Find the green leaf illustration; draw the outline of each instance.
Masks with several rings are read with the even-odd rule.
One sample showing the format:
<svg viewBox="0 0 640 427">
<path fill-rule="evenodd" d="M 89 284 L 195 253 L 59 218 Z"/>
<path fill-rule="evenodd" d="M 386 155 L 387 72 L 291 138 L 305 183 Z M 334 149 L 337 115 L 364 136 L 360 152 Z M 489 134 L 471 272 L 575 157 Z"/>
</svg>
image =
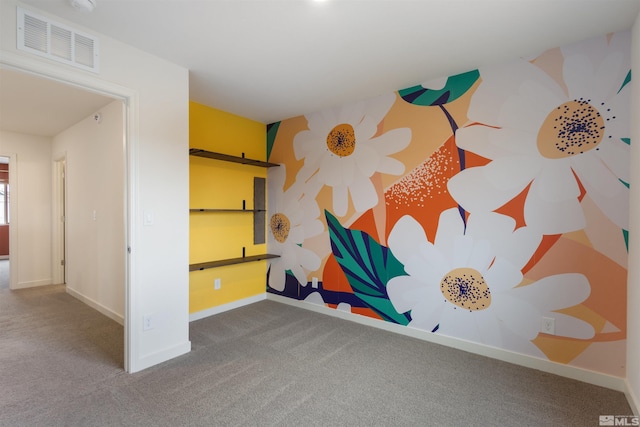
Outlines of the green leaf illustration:
<svg viewBox="0 0 640 427">
<path fill-rule="evenodd" d="M 407 314 L 400 314 L 394 308 L 388 297 L 386 286 L 388 280 L 396 276 L 405 275 L 404 267 L 393 255 L 390 249 L 380 244 L 364 231 L 345 229 L 334 216 L 325 211 L 330 237 L 332 251 L 341 268 L 345 274 L 354 293 L 365 305 L 373 310 L 385 320 L 407 326 L 411 317 Z"/>
<path fill-rule="evenodd" d="M 626 77 L 619 90 L 618 89 L 618 94 L 631 80 L 632 72 L 630 69 Z"/>
<path fill-rule="evenodd" d="M 416 86 L 398 91 L 403 100 L 412 104 L 423 106 L 434 106 L 443 105 L 457 99 L 469 90 L 475 83 L 479 79 L 480 75 L 478 70 L 475 70 L 449 77 L 445 85 L 442 89 L 432 89 L 426 88 L 421 85 Z"/>
<path fill-rule="evenodd" d="M 275 142 L 276 135 L 281 122 L 277 122 L 267 125 L 267 161 L 270 157 L 271 151 Z"/>
</svg>

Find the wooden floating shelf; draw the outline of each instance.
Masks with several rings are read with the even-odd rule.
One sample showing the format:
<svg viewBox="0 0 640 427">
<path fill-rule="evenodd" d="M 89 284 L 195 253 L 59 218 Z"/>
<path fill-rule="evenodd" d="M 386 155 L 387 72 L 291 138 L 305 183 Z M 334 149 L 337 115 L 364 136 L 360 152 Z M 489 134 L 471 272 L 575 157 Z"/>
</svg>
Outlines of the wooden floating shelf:
<svg viewBox="0 0 640 427">
<path fill-rule="evenodd" d="M 263 167 L 276 167 L 280 164 L 271 163 L 259 160 L 245 158 L 243 153 L 242 157 L 239 157 L 221 153 L 213 152 L 195 148 L 192 148 L 188 150 L 190 155 L 195 156 L 224 161 L 238 163 L 242 164 Z"/>
<path fill-rule="evenodd" d="M 279 258 L 279 255 L 269 254 L 261 254 L 263 255 L 258 255 L 235 258 L 207 262 L 194 264 L 189 264 L 189 271 L 197 271 L 206 269 L 238 264 L 258 261 L 275 258 Z"/>
<path fill-rule="evenodd" d="M 267 210 L 263 210 L 257 209 L 259 210 L 243 209 L 206 209 L 202 208 L 204 209 L 191 209 L 188 211 L 193 212 L 244 212 L 253 213 L 260 212 L 264 212 Z"/>
</svg>

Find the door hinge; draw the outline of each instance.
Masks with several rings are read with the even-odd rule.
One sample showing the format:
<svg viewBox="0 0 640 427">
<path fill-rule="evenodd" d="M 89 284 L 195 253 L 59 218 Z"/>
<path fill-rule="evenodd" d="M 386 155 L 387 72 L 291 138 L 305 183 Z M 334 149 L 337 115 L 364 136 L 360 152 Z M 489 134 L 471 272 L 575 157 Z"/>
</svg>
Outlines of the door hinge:
<svg viewBox="0 0 640 427">
<path fill-rule="evenodd" d="M 65 266 L 65 260 L 64 259 L 60 261 L 61 266 Z"/>
</svg>

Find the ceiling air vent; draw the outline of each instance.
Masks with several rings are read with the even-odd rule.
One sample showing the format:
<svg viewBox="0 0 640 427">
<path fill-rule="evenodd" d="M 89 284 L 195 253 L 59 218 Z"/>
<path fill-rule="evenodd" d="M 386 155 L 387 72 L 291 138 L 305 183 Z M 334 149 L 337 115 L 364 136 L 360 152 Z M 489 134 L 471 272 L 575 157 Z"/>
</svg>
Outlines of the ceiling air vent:
<svg viewBox="0 0 640 427">
<path fill-rule="evenodd" d="M 67 26 L 53 21 L 48 18 L 17 7 L 17 37 L 18 49 L 79 68 L 97 73 L 99 69 L 98 39 L 94 36 L 78 31 Z"/>
</svg>

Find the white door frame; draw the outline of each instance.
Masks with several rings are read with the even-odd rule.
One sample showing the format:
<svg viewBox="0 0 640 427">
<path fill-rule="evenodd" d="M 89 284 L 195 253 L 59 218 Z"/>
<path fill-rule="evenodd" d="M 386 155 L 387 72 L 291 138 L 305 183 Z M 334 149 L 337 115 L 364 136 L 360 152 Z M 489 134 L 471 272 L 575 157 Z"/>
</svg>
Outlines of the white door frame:
<svg viewBox="0 0 640 427">
<path fill-rule="evenodd" d="M 18 203 L 18 179 L 17 168 L 18 166 L 16 153 L 10 153 L 0 152 L 0 156 L 9 158 L 9 171 L 8 176 L 10 188 L 10 197 L 9 214 L 10 218 L 9 229 L 9 260 L 10 264 L 9 285 L 10 290 L 19 288 L 17 282 L 18 276 L 18 246 L 17 233 L 18 215 L 17 211 Z"/>
<path fill-rule="evenodd" d="M 7 52 L 3 52 L 0 58 L 0 67 L 11 69 L 58 82 L 123 101 L 123 146 L 125 169 L 124 186 L 123 190 L 125 223 L 125 297 L 124 328 L 124 368 L 127 372 L 139 370 L 136 366 L 137 354 L 136 342 L 138 338 L 134 326 L 138 310 L 137 298 L 134 288 L 136 273 L 135 251 L 130 250 L 135 244 L 137 221 L 136 222 L 137 206 L 135 202 L 137 195 L 136 183 L 138 175 L 137 158 L 137 138 L 139 118 L 138 113 L 138 94 L 134 90 L 85 74 L 59 67 L 43 61 Z M 16 227 L 13 223 L 14 237 L 9 236 L 15 245 L 9 249 L 17 251 L 15 235 Z M 15 215 L 12 210 L 11 222 L 15 222 L 17 215 L 17 209 Z M 17 203 L 12 203 L 11 209 L 17 208 Z M 11 268 L 12 276 L 16 268 Z"/>
<path fill-rule="evenodd" d="M 52 209 L 53 207 L 52 217 L 52 284 L 64 284 L 66 278 L 65 271 L 66 267 L 62 262 L 66 263 L 67 258 L 66 249 L 66 192 L 66 180 L 65 176 L 66 172 L 66 152 L 58 157 L 53 159 L 53 174 L 52 181 L 53 185 L 52 192 Z"/>
</svg>

